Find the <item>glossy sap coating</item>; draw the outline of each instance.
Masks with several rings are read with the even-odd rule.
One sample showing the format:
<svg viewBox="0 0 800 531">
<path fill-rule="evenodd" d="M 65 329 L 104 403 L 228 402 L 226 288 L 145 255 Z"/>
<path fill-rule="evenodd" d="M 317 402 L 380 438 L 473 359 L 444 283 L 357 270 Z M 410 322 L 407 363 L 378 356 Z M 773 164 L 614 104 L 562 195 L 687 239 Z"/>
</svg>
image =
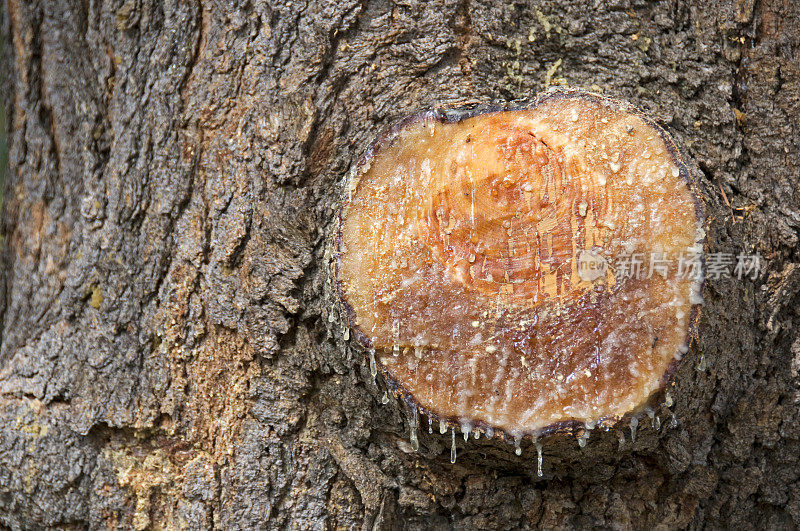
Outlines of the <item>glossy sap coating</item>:
<svg viewBox="0 0 800 531">
<path fill-rule="evenodd" d="M 575 420 L 591 426 L 605 416 L 621 416 L 642 404 L 660 385 L 670 363 L 685 350 L 692 303 L 697 301 L 698 279 L 677 277 L 674 263 L 666 278 L 656 272 L 647 278 L 651 252 L 674 258 L 701 252 L 702 230 L 698 225 L 694 199 L 660 133 L 639 117 L 599 98 L 567 96 L 547 99 L 532 109 L 481 114 L 452 124 L 428 120 L 410 122 L 376 151 L 353 181 L 341 217 L 338 277 L 344 298 L 355 314 L 355 324 L 372 343 L 379 363 L 425 410 L 467 424 L 481 421 L 512 434 L 535 433 L 557 422 Z M 646 257 L 642 278 L 627 277 L 613 269 L 618 259 L 634 252 Z"/>
</svg>

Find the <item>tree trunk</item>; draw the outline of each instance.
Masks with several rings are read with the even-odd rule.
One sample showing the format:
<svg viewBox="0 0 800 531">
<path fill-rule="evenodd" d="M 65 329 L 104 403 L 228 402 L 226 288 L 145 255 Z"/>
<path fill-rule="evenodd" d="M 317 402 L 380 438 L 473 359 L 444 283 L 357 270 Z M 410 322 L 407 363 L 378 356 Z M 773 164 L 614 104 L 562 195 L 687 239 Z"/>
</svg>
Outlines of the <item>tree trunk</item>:
<svg viewBox="0 0 800 531">
<path fill-rule="evenodd" d="M 9 167 L 3 217 L 2 346 L 0 350 L 0 527 L 379 528 L 512 528 L 570 526 L 653 527 L 791 527 L 800 525 L 800 297 L 800 125 L 800 7 L 792 0 L 548 2 L 428 1 L 247 2 L 233 9 L 226 2 L 150 1 L 5 0 L 3 69 L 9 132 Z M 442 103 L 526 99 L 556 83 L 598 91 L 630 101 L 650 113 L 686 145 L 716 212 L 709 232 L 712 251 L 762 255 L 767 267 L 757 279 L 708 279 L 699 337 L 675 379 L 675 426 L 665 405 L 661 431 L 644 419 L 634 442 L 626 427 L 594 434 L 583 450 L 571 439 L 545 441 L 542 478 L 530 443 L 519 458 L 502 442 L 459 441 L 457 463 L 450 464 L 450 437 L 421 432 L 419 452 L 409 451 L 407 412 L 394 400 L 382 406 L 383 381 L 374 381 L 361 353 L 346 342 L 328 296 L 326 247 L 344 174 L 377 132 L 405 114 Z"/>
</svg>

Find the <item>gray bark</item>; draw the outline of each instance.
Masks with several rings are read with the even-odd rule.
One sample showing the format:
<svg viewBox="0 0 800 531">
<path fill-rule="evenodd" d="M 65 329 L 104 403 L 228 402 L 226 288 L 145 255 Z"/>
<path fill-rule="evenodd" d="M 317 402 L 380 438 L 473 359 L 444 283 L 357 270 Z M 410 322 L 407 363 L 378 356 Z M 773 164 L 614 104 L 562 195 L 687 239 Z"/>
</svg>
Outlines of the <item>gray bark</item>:
<svg viewBox="0 0 800 531">
<path fill-rule="evenodd" d="M 381 528 L 678 527 L 792 527 L 800 525 L 800 304 L 800 186 L 800 7 L 791 0 L 515 2 L 503 5 L 489 0 L 285 2 L 150 1 L 5 0 L 3 70 L 8 123 L 9 167 L 3 215 L 0 372 L 0 525 L 12 528 L 69 527 Z M 708 281 L 699 338 L 676 377 L 674 412 L 679 425 L 656 431 L 645 421 L 634 444 L 622 429 L 593 434 L 585 450 L 567 438 L 545 442 L 544 477 L 536 476 L 536 453 L 528 444 L 519 458 L 506 445 L 484 440 L 459 443 L 459 460 L 450 465 L 449 438 L 422 433 L 420 453 L 408 452 L 408 421 L 399 403 L 380 404 L 384 384 L 373 381 L 360 353 L 343 340 L 337 313 L 330 324 L 325 250 L 341 179 L 372 137 L 391 122 L 420 108 L 458 101 L 501 101 L 532 96 L 552 83 L 586 88 L 631 101 L 665 124 L 690 152 L 715 214 L 710 233 L 711 251 L 761 253 L 768 267 L 757 280 L 724 279 Z"/>
</svg>

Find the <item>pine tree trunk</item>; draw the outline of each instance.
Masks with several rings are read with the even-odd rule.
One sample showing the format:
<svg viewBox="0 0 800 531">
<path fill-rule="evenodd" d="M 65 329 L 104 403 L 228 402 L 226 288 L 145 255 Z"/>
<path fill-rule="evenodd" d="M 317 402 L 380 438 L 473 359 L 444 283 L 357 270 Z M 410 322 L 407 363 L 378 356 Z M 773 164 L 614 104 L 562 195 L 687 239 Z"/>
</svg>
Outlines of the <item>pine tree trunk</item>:
<svg viewBox="0 0 800 531">
<path fill-rule="evenodd" d="M 3 211 L 0 376 L 0 527 L 379 528 L 516 528 L 566 526 L 655 527 L 791 527 L 800 525 L 800 255 L 797 242 L 800 223 L 800 7 L 792 0 L 549 2 L 433 1 L 243 2 L 151 1 L 5 0 L 3 72 L 9 131 L 9 169 Z M 401 403 L 380 404 L 384 384 L 373 381 L 361 353 L 344 341 L 327 293 L 326 244 L 344 174 L 377 132 L 406 113 L 443 103 L 524 99 L 557 84 L 586 88 L 633 102 L 665 125 L 689 150 L 717 215 L 710 228 L 711 251 L 763 255 L 767 267 L 756 279 L 708 279 L 699 340 L 675 379 L 674 426 L 664 406 L 661 431 L 644 419 L 635 442 L 623 428 L 593 435 L 583 450 L 570 438 L 545 445 L 542 478 L 530 445 L 519 458 L 505 444 L 484 440 L 459 443 L 459 460 L 450 465 L 450 437 L 423 432 L 416 454 L 408 446 L 408 421 Z"/>
</svg>

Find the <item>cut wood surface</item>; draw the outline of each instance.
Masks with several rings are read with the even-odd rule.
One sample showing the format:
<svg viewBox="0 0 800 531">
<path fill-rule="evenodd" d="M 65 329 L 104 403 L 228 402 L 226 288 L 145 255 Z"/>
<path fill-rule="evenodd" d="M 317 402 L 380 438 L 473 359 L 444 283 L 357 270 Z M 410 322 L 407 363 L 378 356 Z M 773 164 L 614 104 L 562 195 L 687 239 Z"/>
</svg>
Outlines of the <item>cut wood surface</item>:
<svg viewBox="0 0 800 531">
<path fill-rule="evenodd" d="M 0 528 L 64 528 L 519 529 L 541 527 L 791 528 L 800 525 L 800 257 L 797 234 L 800 228 L 800 6 L 791 0 L 493 2 L 489 0 L 285 2 L 150 1 L 4 0 L 2 94 L 7 111 L 9 166 L 3 200 L 0 365 Z M 524 440 L 518 457 L 506 442 L 429 433 L 421 416 L 416 453 L 410 439 L 412 416 L 372 373 L 333 298 L 329 246 L 347 173 L 382 129 L 420 110 L 475 103 L 496 104 L 531 98 L 553 86 L 580 88 L 629 102 L 667 129 L 687 154 L 687 165 L 708 208 L 707 271 L 697 340 L 686 354 L 667 397 L 635 424 L 594 431 L 582 449 L 573 437 L 556 437 L 541 444 L 541 477 L 536 445 Z M 761 268 L 736 269 L 741 257 L 762 256 Z"/>
<path fill-rule="evenodd" d="M 640 414 L 665 386 L 693 340 L 701 299 L 705 209 L 683 157 L 667 134 L 628 106 L 595 94 L 572 90 L 551 90 L 528 103 L 505 109 L 474 107 L 430 111 L 406 118 L 379 137 L 349 175 L 337 230 L 333 233 L 335 281 L 350 328 L 400 394 L 412 402 L 411 418 L 422 412 L 448 427 L 520 440 L 525 434 L 537 439 L 554 432 L 609 428 L 628 413 Z M 671 259 L 681 259 L 682 268 L 668 266 Z"/>
</svg>

